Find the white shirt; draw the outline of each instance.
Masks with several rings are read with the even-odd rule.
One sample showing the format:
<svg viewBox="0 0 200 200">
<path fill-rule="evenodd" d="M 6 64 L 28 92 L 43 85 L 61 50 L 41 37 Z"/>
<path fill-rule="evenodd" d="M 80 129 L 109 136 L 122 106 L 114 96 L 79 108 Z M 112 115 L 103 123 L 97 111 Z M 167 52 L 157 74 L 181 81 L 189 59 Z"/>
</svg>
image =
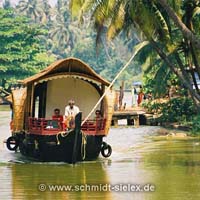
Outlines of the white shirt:
<svg viewBox="0 0 200 200">
<path fill-rule="evenodd" d="M 65 107 L 65 116 L 67 117 L 71 116 L 75 117 L 77 113 L 78 114 L 80 111 L 78 107 L 74 105 L 73 108 L 69 108 L 71 107 L 69 105 Z"/>
</svg>

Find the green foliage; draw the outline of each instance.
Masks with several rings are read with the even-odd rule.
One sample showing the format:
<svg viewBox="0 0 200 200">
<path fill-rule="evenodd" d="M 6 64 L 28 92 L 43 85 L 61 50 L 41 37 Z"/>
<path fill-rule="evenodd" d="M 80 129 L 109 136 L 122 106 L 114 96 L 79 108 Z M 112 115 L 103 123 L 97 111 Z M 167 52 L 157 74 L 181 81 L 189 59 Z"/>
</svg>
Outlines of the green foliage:
<svg viewBox="0 0 200 200">
<path fill-rule="evenodd" d="M 40 27 L 36 25 L 30 24 L 27 18 L 22 16 L 16 15 L 13 10 L 8 10 L 0 9 L 0 38 L 1 42 L 0 51 L 0 79 L 7 79 L 8 83 L 10 79 L 12 81 L 26 77 L 36 73 L 40 70 L 47 66 L 47 64 L 53 60 L 54 58 L 50 56 L 45 53 L 45 49 L 41 46 L 42 40 L 39 38 L 47 33 Z"/>
<path fill-rule="evenodd" d="M 101 36 L 107 34 L 107 39 L 113 39 L 123 31 L 126 30 L 128 36 L 130 33 L 137 32 L 138 40 L 148 40 L 150 44 L 148 49 L 144 48 L 145 51 L 139 60 L 143 66 L 151 73 L 145 72 L 145 87 L 147 91 L 151 91 L 157 98 L 165 94 L 169 85 L 171 85 L 174 79 L 179 82 L 179 86 L 186 88 L 194 98 L 192 99 L 197 103 L 194 105 L 198 105 L 200 101 L 198 87 L 194 91 L 191 86 L 192 82 L 195 86 L 196 77 L 194 78 L 193 72 L 195 66 L 195 72 L 200 78 L 200 49 L 194 48 L 200 41 L 196 36 L 199 36 L 200 25 L 199 20 L 199 9 L 200 5 L 199 1 L 193 0 L 188 1 L 174 0 L 162 1 L 140 0 L 133 0 L 129 1 L 115 0 L 110 1 L 102 0 L 82 0 L 84 1 L 71 0 L 72 9 L 72 13 L 75 13 L 83 18 L 83 13 L 86 11 L 90 10 L 93 21 L 97 32 L 97 36 L 96 38 L 97 44 L 101 42 Z M 189 29 L 187 32 L 185 26 Z M 155 53 L 151 53 L 153 49 Z M 159 53 L 160 58 L 157 57 Z"/>
<path fill-rule="evenodd" d="M 145 108 L 148 108 L 146 109 L 150 112 L 158 113 L 156 114 L 160 115 L 159 122 L 177 122 L 190 121 L 192 118 L 196 113 L 195 108 L 193 102 L 190 98 L 184 97 L 177 97 L 179 98 L 174 98 L 164 103 L 158 103 L 154 101 L 144 104 Z"/>
<path fill-rule="evenodd" d="M 192 130 L 191 131 L 192 135 L 196 135 L 194 136 L 199 135 L 200 135 L 200 115 L 198 115 L 194 117 L 192 121 Z"/>
<path fill-rule="evenodd" d="M 90 19 L 86 19 L 82 25 L 79 25 L 77 20 L 72 21 L 69 9 L 69 2 L 64 0 L 59 0 L 55 6 L 51 8 L 47 0 L 42 1 L 36 0 L 20 0 L 16 7 L 12 10 L 5 9 L 1 9 L 0 18 L 0 36 L 2 44 L 0 48 L 0 79 L 6 79 L 8 85 L 17 81 L 15 80 L 22 79 L 36 73 L 55 60 L 72 56 L 79 58 L 87 63 L 98 73 L 108 80 L 112 81 L 115 76 L 126 62 L 130 58 L 132 54 L 133 45 L 137 43 L 136 37 L 131 37 L 131 41 L 128 46 L 124 45 L 128 42 L 124 34 L 122 34 L 110 43 L 107 43 L 104 37 L 100 38 L 101 44 L 97 50 L 95 39 L 96 35 L 93 30 L 93 26 L 89 25 Z M 131 88 L 132 82 L 140 79 L 141 69 L 139 62 L 133 62 L 124 72 L 119 78 L 115 85 L 117 89 L 123 79 L 125 82 L 125 87 Z M 5 82 L 0 80 L 0 84 L 5 83 Z"/>
<path fill-rule="evenodd" d="M 169 101 L 169 102 L 164 105 L 163 105 L 161 110 L 162 114 L 161 120 L 165 122 L 169 121 L 170 122 L 179 122 L 186 119 L 186 120 L 190 120 L 193 115 L 195 114 L 194 109 L 195 111 L 194 105 L 191 99 L 187 98 L 174 98 Z"/>
<path fill-rule="evenodd" d="M 107 47 L 107 54 L 104 48 L 100 49 L 98 55 L 96 53 L 95 42 L 96 41 L 91 38 L 87 38 L 87 40 L 80 40 L 78 45 L 75 46 L 72 50 L 68 56 L 73 56 L 79 58 L 87 63 L 99 74 L 103 77 L 110 81 L 112 81 L 116 75 L 120 70 L 125 63 L 126 63 L 126 59 L 127 55 L 123 57 L 123 54 L 119 55 L 118 49 L 120 49 L 123 51 L 127 52 L 129 50 L 125 49 L 125 51 L 121 46 L 121 44 L 117 44 L 115 45 L 115 49 L 111 49 L 111 48 L 108 44 Z M 116 88 L 118 89 L 120 84 L 122 80 L 124 80 L 127 88 L 131 88 L 131 85 L 134 79 L 134 76 L 136 76 L 141 73 L 141 70 L 140 66 L 137 62 L 133 62 L 123 73 L 120 77 L 118 81 L 116 83 Z M 131 56 L 131 54 L 127 54 L 130 56 Z"/>
<path fill-rule="evenodd" d="M 42 18 L 43 11 L 39 2 L 39 0 L 20 0 L 19 3 L 19 5 L 17 7 L 19 11 L 19 13 L 23 13 L 27 15 L 26 16 L 30 18 L 36 22 L 39 22 L 40 18 Z"/>
<path fill-rule="evenodd" d="M 143 102 L 142 105 L 149 113 L 153 113 L 160 114 L 161 106 L 162 108 L 162 103 L 159 103 L 155 101 L 146 101 L 148 102 Z"/>
</svg>

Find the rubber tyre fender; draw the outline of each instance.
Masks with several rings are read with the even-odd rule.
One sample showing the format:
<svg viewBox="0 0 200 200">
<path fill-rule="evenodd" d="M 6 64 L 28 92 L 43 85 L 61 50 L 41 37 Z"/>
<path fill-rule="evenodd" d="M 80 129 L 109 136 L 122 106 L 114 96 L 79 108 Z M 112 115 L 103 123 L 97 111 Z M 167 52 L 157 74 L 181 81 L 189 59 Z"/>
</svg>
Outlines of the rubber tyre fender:
<svg viewBox="0 0 200 200">
<path fill-rule="evenodd" d="M 7 148 L 11 151 L 14 151 L 18 148 L 19 144 L 19 140 L 14 136 L 12 136 L 8 138 L 6 142 L 6 144 Z M 12 148 L 11 144 L 14 140 L 15 144 Z"/>
<path fill-rule="evenodd" d="M 102 156 L 106 158 L 110 156 L 112 153 L 112 149 L 110 145 L 104 142 L 102 143 L 101 152 Z M 109 151 L 107 153 L 104 151 Z"/>
</svg>

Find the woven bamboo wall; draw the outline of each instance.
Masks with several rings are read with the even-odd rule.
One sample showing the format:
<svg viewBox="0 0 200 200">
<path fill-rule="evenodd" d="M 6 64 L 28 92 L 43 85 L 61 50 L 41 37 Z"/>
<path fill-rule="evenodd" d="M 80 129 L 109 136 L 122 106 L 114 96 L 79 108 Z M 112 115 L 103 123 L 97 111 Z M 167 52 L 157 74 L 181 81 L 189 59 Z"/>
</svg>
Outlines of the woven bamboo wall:
<svg viewBox="0 0 200 200">
<path fill-rule="evenodd" d="M 109 90 L 111 91 L 108 91 L 105 97 L 104 101 L 106 110 L 105 111 L 105 117 L 107 120 L 106 119 L 105 131 L 105 135 L 107 135 L 110 127 L 111 125 L 112 117 L 114 110 L 115 101 L 116 97 L 116 92 L 113 90 Z"/>
<path fill-rule="evenodd" d="M 24 116 L 25 102 L 27 94 L 27 89 L 25 88 L 19 88 L 21 89 L 12 90 L 13 106 L 13 110 L 14 114 L 13 119 L 13 132 L 19 132 L 23 131 L 24 127 Z"/>
</svg>

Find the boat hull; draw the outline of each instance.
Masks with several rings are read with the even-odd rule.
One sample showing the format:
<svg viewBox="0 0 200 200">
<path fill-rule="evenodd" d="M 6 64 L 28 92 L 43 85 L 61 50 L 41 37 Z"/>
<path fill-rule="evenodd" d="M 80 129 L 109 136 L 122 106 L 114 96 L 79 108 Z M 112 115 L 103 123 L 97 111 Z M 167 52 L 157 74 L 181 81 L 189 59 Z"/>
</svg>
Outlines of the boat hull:
<svg viewBox="0 0 200 200">
<path fill-rule="evenodd" d="M 24 156 L 33 158 L 39 161 L 46 162 L 64 162 L 73 163 L 73 152 L 75 141 L 75 132 L 73 131 L 66 135 L 58 135 L 44 136 L 31 134 L 27 134 L 24 139 L 20 142 L 19 147 L 20 151 Z M 78 134 L 78 135 L 76 147 L 76 156 L 75 161 L 93 160 L 97 159 L 101 150 L 103 138 L 103 136 L 96 136 L 90 135 L 84 136 L 82 132 Z"/>
</svg>

